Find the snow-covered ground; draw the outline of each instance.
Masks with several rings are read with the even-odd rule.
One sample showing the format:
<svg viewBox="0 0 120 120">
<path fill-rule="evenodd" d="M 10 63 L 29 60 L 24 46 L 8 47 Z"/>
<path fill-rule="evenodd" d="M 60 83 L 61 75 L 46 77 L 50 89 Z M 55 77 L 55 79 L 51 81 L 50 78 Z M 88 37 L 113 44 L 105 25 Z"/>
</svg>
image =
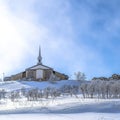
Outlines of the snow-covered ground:
<svg viewBox="0 0 120 120">
<path fill-rule="evenodd" d="M 80 95 L 77 96 L 77 99 L 73 94 L 72 98 L 69 94 L 68 96 L 62 96 L 55 98 L 56 99 L 50 98 L 46 99 L 44 98 L 38 101 L 26 101 L 26 99 L 21 99 L 18 101 L 12 102 L 8 99 L 2 100 L 0 100 L 0 120 L 43 120 L 41 119 L 46 120 L 120 120 L 120 100 L 118 99 L 92 99 L 89 98 L 85 99 Z M 8 92 L 21 89 L 23 87 L 27 89 L 34 88 L 44 89 L 44 88 L 49 86 L 56 87 L 58 87 L 57 88 L 67 84 L 71 85 L 75 84 L 76 85 L 79 83 L 76 81 L 60 81 L 56 83 L 52 84 L 51 84 L 48 82 L 32 82 L 34 81 L 28 82 L 24 81 L 20 82 L 19 81 L 16 81 L 12 82 L 6 82 L 0 83 L 0 88 L 3 89 L 7 90 Z"/>
<path fill-rule="evenodd" d="M 107 114 L 95 113 L 97 114 L 93 113 L 83 113 L 81 114 L 18 114 L 2 115 L 0 116 L 0 120 L 120 120 L 120 114 Z"/>
<path fill-rule="evenodd" d="M 27 104 L 27 107 L 22 104 L 18 104 L 17 102 L 13 104 L 12 105 L 15 106 L 10 109 L 5 109 L 0 111 L 0 120 L 23 120 L 21 119 L 30 120 L 38 120 L 42 119 L 47 120 L 77 120 L 75 119 L 80 120 L 120 120 L 120 101 L 118 100 L 105 100 L 87 99 L 86 100 L 79 98 L 80 99 L 76 99 L 75 97 L 66 97 L 68 98 L 61 99 L 59 98 L 54 101 L 51 101 L 50 99 L 42 104 L 38 102 L 30 103 Z M 21 107 L 19 106 L 22 105 Z M 8 104 L 10 105 L 12 104 Z"/>
<path fill-rule="evenodd" d="M 63 81 L 58 81 L 54 83 L 52 83 L 45 81 L 41 82 L 33 81 L 12 81 L 0 82 L 0 89 L 4 89 L 9 92 L 10 91 L 18 90 L 24 88 L 29 89 L 36 88 L 43 89 L 47 87 L 52 87 L 59 88 L 64 85 L 79 85 L 79 82 L 75 80 L 61 80 Z"/>
<path fill-rule="evenodd" d="M 9 101 L 7 101 L 8 103 L 6 104 L 2 104 L 0 108 L 0 120 L 19 120 L 23 119 L 28 120 L 37 120 L 41 119 L 48 120 L 77 120 L 101 120 L 120 120 L 120 103 L 119 99 L 110 100 L 100 99 L 83 99 L 80 95 L 78 99 L 74 96 L 72 97 L 70 97 L 58 98 L 54 100 L 50 99 L 46 100 L 47 101 L 43 100 L 42 102 L 38 101 L 34 102 L 32 101 L 25 103 L 24 104 L 24 100 L 20 102 L 15 102 L 13 103 Z"/>
</svg>

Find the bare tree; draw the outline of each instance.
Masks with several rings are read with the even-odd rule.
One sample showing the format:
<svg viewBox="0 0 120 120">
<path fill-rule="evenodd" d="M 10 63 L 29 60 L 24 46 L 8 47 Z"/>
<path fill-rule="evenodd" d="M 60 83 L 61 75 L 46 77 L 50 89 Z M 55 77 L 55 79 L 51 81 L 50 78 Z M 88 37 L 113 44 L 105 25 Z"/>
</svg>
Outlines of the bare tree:
<svg viewBox="0 0 120 120">
<path fill-rule="evenodd" d="M 76 80 L 81 81 L 85 81 L 86 79 L 86 77 L 84 73 L 80 72 L 76 72 L 75 74 L 74 72 L 75 78 Z"/>
<path fill-rule="evenodd" d="M 56 73 L 51 73 L 49 80 L 50 83 L 55 83 L 57 81 L 61 79 L 54 74 Z"/>
</svg>

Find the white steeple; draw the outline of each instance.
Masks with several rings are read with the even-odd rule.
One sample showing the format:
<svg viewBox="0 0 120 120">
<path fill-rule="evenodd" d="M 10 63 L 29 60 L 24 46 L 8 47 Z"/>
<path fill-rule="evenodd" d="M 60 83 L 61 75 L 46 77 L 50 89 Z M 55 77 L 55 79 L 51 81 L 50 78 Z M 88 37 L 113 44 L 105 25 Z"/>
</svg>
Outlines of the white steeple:
<svg viewBox="0 0 120 120">
<path fill-rule="evenodd" d="M 42 60 L 41 51 L 41 47 L 39 45 L 39 50 L 38 63 L 36 64 L 42 64 Z"/>
</svg>

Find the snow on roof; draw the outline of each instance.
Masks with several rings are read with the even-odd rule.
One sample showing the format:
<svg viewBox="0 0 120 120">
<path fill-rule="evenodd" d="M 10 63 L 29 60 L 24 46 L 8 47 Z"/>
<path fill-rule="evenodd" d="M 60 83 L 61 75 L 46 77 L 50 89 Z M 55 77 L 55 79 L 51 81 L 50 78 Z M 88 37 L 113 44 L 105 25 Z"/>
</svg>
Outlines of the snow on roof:
<svg viewBox="0 0 120 120">
<path fill-rule="evenodd" d="M 34 66 L 33 66 L 29 68 L 27 68 L 27 70 L 30 69 L 36 70 L 37 69 L 53 69 L 49 67 L 41 64 L 39 64 Z"/>
</svg>

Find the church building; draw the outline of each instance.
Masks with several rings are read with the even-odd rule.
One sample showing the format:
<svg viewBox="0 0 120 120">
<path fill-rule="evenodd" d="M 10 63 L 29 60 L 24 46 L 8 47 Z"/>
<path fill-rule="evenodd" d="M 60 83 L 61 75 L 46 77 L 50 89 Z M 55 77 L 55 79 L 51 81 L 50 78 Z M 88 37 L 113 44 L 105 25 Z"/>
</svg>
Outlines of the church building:
<svg viewBox="0 0 120 120">
<path fill-rule="evenodd" d="M 24 69 L 26 70 L 22 72 L 17 74 L 13 75 L 10 77 L 6 77 L 5 80 L 7 80 L 7 78 L 9 78 L 9 80 L 24 80 L 22 79 L 29 80 L 42 81 L 46 81 L 50 79 L 51 75 L 57 76 L 56 77 L 60 80 L 67 80 L 68 78 L 68 76 L 59 72 L 56 71 L 52 68 L 42 64 L 42 62 L 41 49 L 39 46 L 39 48 L 38 63 L 35 65 L 26 69 Z"/>
</svg>

